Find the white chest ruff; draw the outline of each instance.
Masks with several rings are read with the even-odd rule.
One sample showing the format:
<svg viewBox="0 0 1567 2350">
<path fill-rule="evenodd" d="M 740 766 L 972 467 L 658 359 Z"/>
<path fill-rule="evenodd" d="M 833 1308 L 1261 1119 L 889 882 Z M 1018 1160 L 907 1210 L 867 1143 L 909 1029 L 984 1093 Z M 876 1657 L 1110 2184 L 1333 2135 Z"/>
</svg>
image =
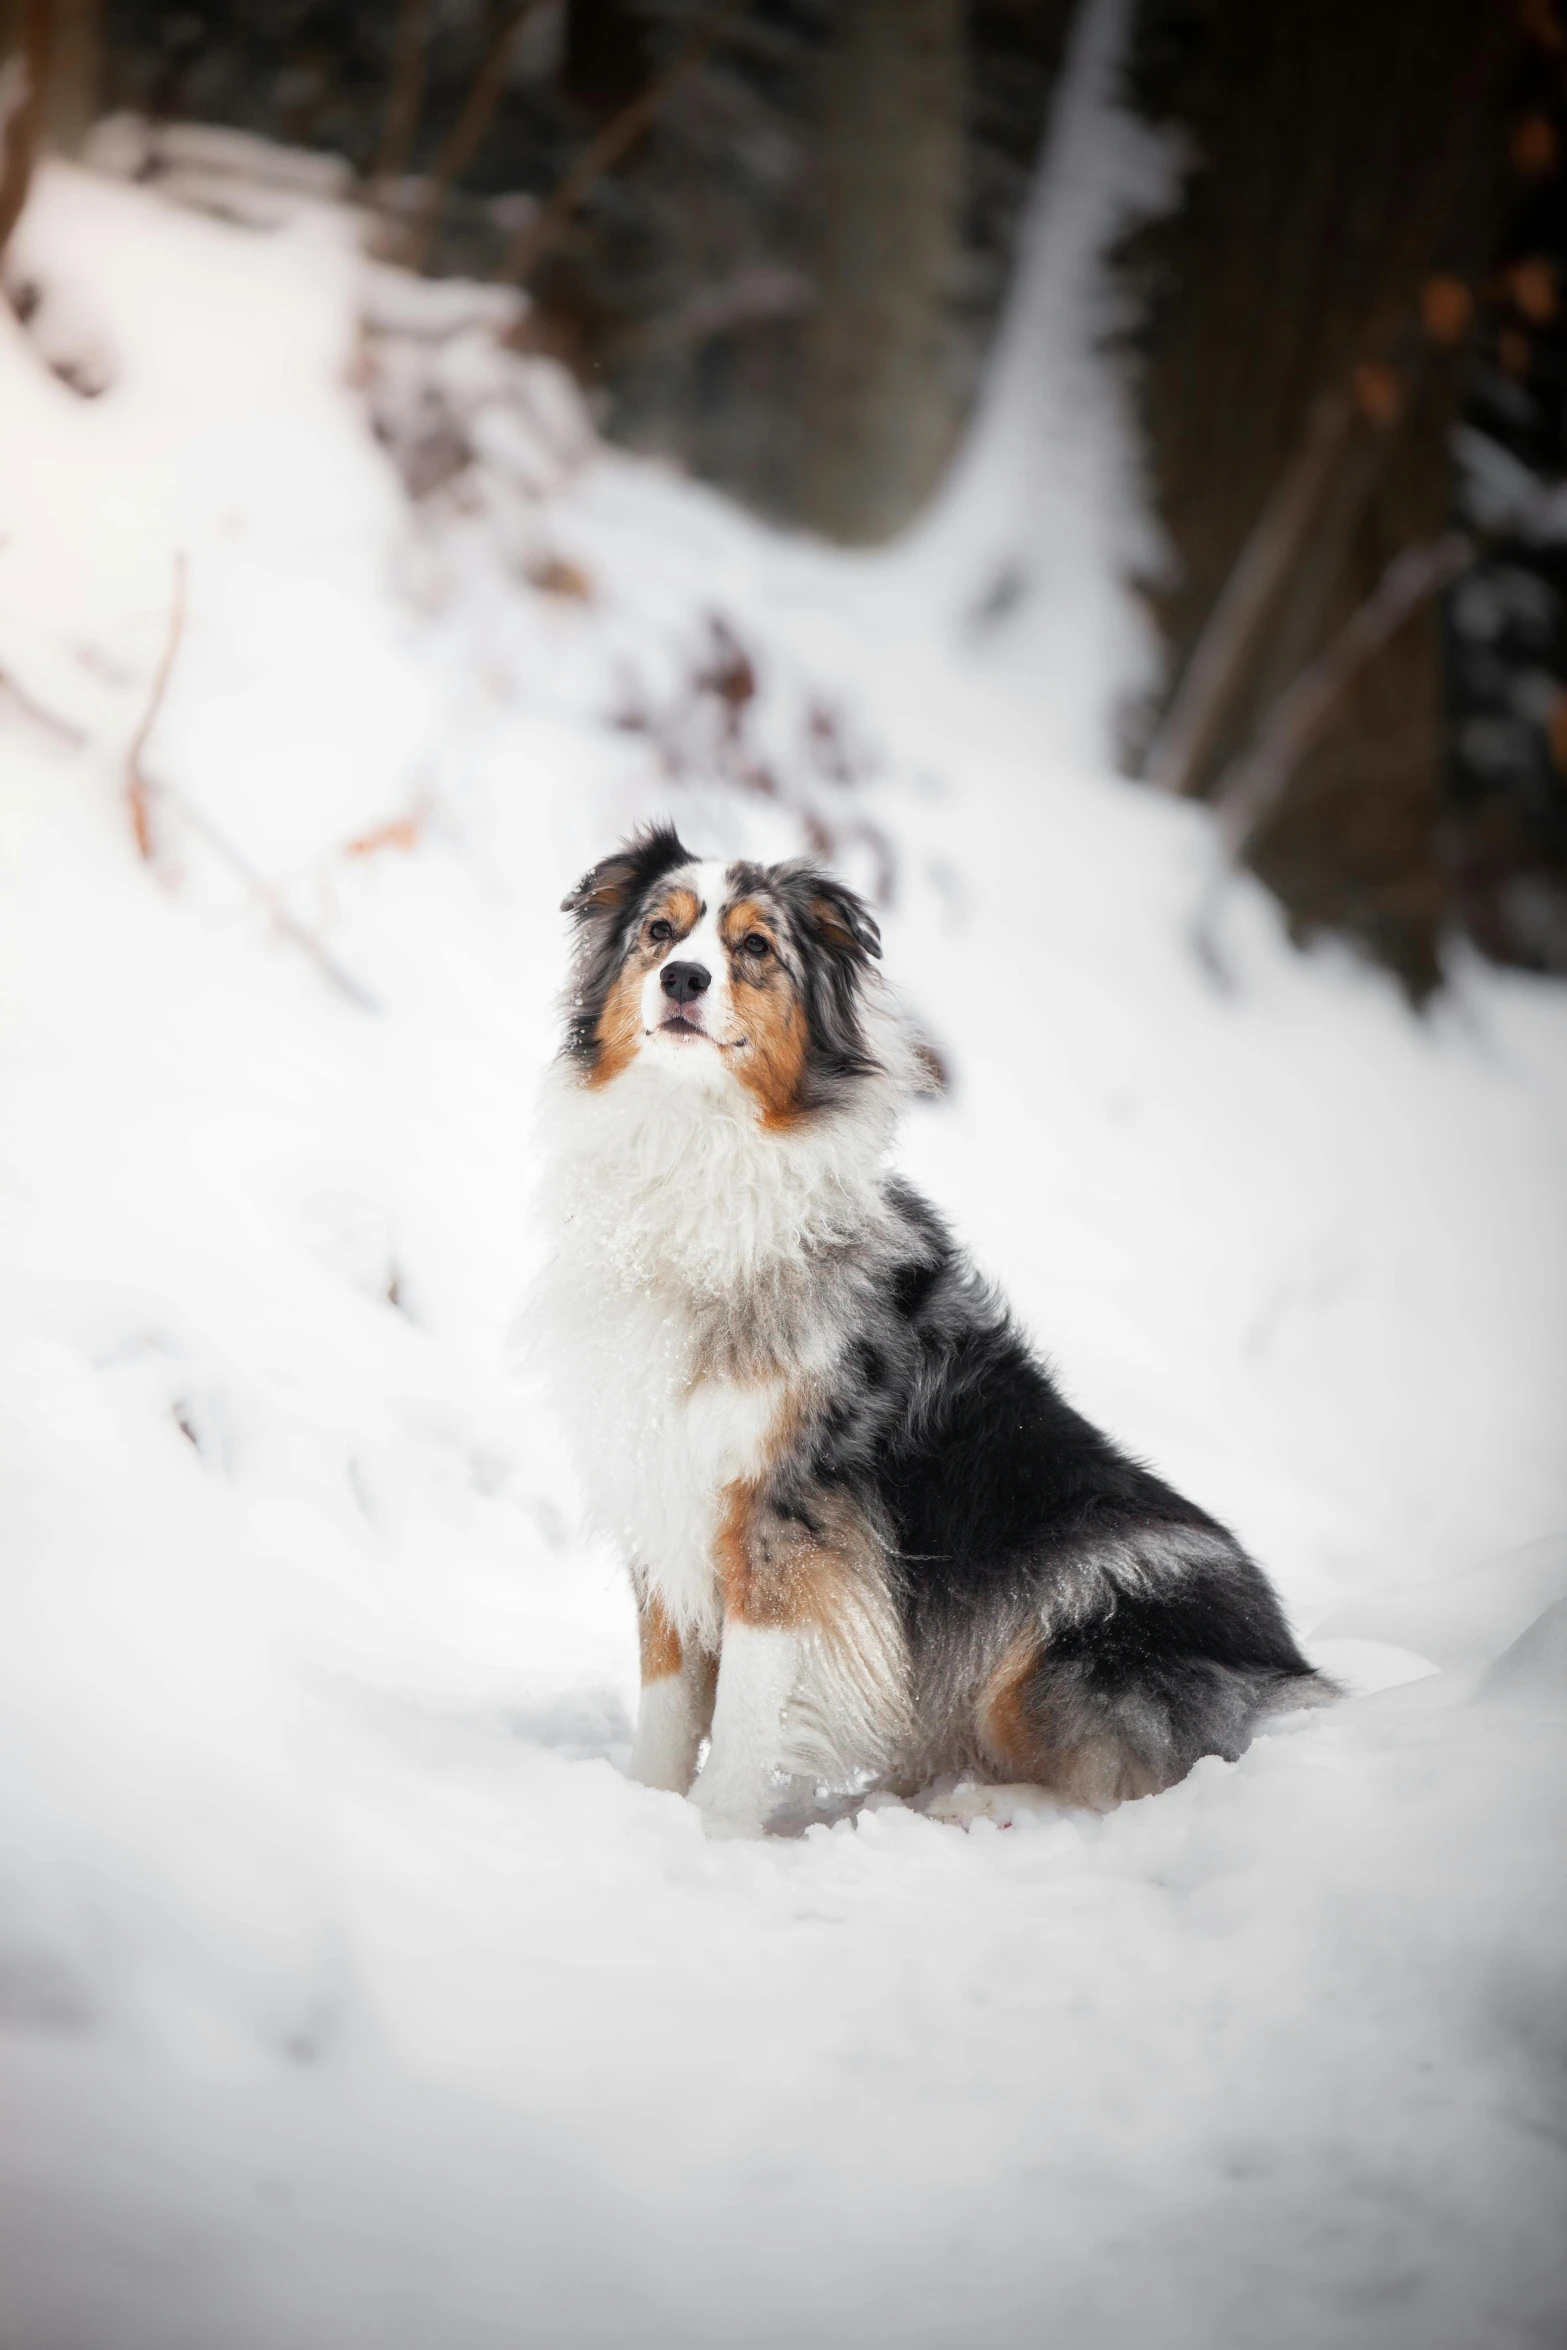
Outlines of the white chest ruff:
<svg viewBox="0 0 1567 2350">
<path fill-rule="evenodd" d="M 792 1390 L 823 1375 L 840 1342 L 830 1311 L 813 1310 L 808 1328 L 795 1330 L 773 1376 L 732 1376 L 703 1353 L 715 1305 L 734 1300 L 731 1322 L 745 1322 L 744 1300 L 774 1265 L 798 1263 L 807 1249 L 863 1232 L 877 1213 L 876 1175 L 891 1120 L 881 1113 L 819 1138 L 793 1142 L 759 1134 L 753 1111 L 702 1084 L 673 1086 L 634 1067 L 602 1096 L 558 1074 L 544 1104 L 554 1160 L 545 1200 L 557 1245 L 536 1312 L 537 1351 L 565 1417 L 591 1519 L 620 1546 L 680 1631 L 715 1646 L 723 1617 L 713 1548 L 727 1487 L 762 1476 L 775 1453 Z"/>
<path fill-rule="evenodd" d="M 600 1293 L 593 1312 L 567 1343 L 573 1446 L 593 1520 L 621 1549 L 682 1635 L 716 1647 L 722 1616 L 714 1544 L 726 1488 L 763 1472 L 784 1398 L 783 1382 L 744 1386 L 702 1377 L 676 1316 L 660 1311 L 650 1298 L 621 1293 L 617 1298 Z"/>
</svg>

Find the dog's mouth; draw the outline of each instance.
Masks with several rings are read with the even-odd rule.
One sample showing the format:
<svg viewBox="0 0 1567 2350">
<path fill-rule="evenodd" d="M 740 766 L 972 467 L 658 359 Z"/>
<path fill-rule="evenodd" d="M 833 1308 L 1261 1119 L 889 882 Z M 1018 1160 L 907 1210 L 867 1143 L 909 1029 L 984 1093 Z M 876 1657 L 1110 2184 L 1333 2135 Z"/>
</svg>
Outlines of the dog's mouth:
<svg viewBox="0 0 1567 2350">
<path fill-rule="evenodd" d="M 727 1040 L 718 1038 L 704 1026 L 676 1012 L 671 1012 L 646 1033 L 681 1040 L 696 1040 L 706 1042 L 721 1052 L 734 1051 L 744 1044 L 745 1038 Z"/>
</svg>

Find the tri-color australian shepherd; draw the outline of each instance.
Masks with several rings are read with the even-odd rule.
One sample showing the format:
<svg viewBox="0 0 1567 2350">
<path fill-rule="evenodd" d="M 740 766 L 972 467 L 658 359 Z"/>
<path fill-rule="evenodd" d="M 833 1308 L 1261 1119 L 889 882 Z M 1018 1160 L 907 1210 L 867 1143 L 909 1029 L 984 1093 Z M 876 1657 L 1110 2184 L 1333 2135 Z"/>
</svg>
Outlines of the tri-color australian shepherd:
<svg viewBox="0 0 1567 2350">
<path fill-rule="evenodd" d="M 639 1607 L 642 1688 L 631 1770 L 646 1785 L 690 1793 L 713 1833 L 758 1834 L 808 1788 L 913 1793 L 947 1773 L 1051 1789 L 1064 1803 L 1100 1809 L 1171 1786 L 1203 1755 L 1237 1756 L 1266 1716 L 1332 1694 L 1301 1655 L 1267 1579 L 1225 1528 L 1116 1446 L 1071 1408 L 936 1212 L 886 1164 L 900 1106 L 918 1079 L 908 1034 L 878 976 L 878 927 L 857 895 L 810 864 L 703 863 L 662 827 L 641 834 L 592 869 L 565 901 L 577 933 L 566 1042 L 549 1091 L 550 1199 L 556 1249 L 543 1300 L 546 1356 L 597 1518 L 624 1550 Z"/>
</svg>

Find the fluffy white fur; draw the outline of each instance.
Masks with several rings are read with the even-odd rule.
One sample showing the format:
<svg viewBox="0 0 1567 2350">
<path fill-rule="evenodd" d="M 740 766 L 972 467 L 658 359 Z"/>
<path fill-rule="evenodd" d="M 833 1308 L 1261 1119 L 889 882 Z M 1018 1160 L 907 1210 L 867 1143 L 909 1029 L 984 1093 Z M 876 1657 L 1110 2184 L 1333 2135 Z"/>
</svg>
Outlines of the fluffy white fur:
<svg viewBox="0 0 1567 2350">
<path fill-rule="evenodd" d="M 763 1132 L 753 1101 L 703 1046 L 664 1047 L 679 1063 L 666 1069 L 642 1054 L 611 1086 L 591 1090 L 564 1064 L 551 1073 L 543 1109 L 550 1168 L 544 1201 L 557 1244 L 537 1302 L 534 1340 L 547 1359 L 593 1516 L 645 1576 L 679 1633 L 716 1648 L 722 1622 L 711 1546 L 723 1487 L 758 1471 L 786 1393 L 787 1379 L 732 1381 L 716 1373 L 706 1347 L 713 1308 L 795 1262 L 806 1244 L 846 1246 L 883 1212 L 875 1182 L 892 1132 L 893 1103 L 877 1117 L 817 1121 L 797 1134 Z M 825 1375 L 842 1337 L 817 1328 L 790 1370 Z"/>
<path fill-rule="evenodd" d="M 695 1684 L 695 1676 L 688 1668 L 647 1683 L 642 1690 L 630 1773 L 641 1785 L 681 1794 L 688 1793 L 696 1772 L 700 1743 L 710 1727 Z"/>
<path fill-rule="evenodd" d="M 710 1833 L 721 1835 L 759 1835 L 776 1802 L 779 1777 L 788 1773 L 789 1713 L 802 1674 L 802 1642 L 794 1631 L 739 1623 L 725 1629 L 709 1759 L 692 1793 Z"/>
</svg>

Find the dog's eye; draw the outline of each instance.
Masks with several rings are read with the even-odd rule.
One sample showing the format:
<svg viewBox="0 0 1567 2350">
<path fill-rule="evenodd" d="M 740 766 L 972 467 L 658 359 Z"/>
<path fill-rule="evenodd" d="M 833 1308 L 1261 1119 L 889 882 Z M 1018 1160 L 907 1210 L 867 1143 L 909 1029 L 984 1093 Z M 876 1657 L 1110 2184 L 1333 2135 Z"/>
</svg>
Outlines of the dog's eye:
<svg viewBox="0 0 1567 2350">
<path fill-rule="evenodd" d="M 652 941 L 661 943 L 670 940 L 674 937 L 674 926 L 670 921 L 661 918 L 653 921 L 649 926 L 648 937 Z"/>
<path fill-rule="evenodd" d="M 751 932 L 741 941 L 741 951 L 749 957 L 759 960 L 770 952 L 769 941 L 761 933 Z"/>
</svg>

